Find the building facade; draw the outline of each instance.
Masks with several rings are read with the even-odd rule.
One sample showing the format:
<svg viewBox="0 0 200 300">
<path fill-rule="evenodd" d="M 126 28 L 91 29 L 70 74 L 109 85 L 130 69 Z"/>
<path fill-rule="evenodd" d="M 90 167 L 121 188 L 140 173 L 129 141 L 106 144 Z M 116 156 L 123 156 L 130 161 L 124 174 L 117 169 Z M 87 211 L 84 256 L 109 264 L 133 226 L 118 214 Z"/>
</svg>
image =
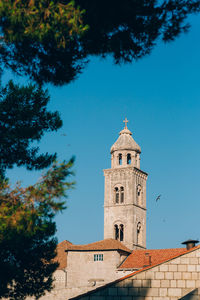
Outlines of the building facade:
<svg viewBox="0 0 200 300">
<path fill-rule="evenodd" d="M 104 170 L 105 182 L 104 211 L 104 239 L 111 238 L 118 240 L 125 244 L 130 249 L 146 249 L 146 187 L 147 173 L 146 173 L 140 169 L 140 160 L 141 148 L 134 140 L 131 132 L 127 127 L 127 121 L 125 118 L 125 127 L 120 133 L 118 138 L 111 148 L 111 168 Z"/>
<path fill-rule="evenodd" d="M 75 300 L 117 300 L 162 300 L 200 300 L 200 246 L 197 246 L 173 257 L 169 258 L 165 257 L 162 262 L 159 262 L 143 268 L 133 273 L 118 280 L 112 282 L 91 292 L 89 292 L 83 295 L 73 298 Z M 173 253 L 175 249 L 171 249 Z"/>
</svg>

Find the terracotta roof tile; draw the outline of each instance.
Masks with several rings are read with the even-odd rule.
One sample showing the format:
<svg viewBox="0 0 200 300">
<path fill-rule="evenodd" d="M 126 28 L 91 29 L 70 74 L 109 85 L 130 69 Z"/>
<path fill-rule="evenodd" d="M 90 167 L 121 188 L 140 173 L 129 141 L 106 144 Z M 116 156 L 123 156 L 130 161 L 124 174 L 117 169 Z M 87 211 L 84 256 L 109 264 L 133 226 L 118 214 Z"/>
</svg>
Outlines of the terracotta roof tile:
<svg viewBox="0 0 200 300">
<path fill-rule="evenodd" d="M 165 249 L 145 250 L 133 250 L 133 251 L 127 258 L 119 267 L 119 269 L 140 269 L 146 266 L 150 266 L 153 265 L 158 264 L 174 257 L 185 253 L 187 252 L 186 248 L 174 248 L 172 249 Z"/>
<path fill-rule="evenodd" d="M 57 255 L 54 260 L 58 262 L 59 264 L 58 270 L 59 269 L 63 269 L 67 267 L 67 253 L 64 251 L 68 249 L 68 247 L 72 245 L 72 243 L 66 240 L 65 240 L 63 241 L 57 245 Z"/>
<path fill-rule="evenodd" d="M 126 252 L 131 253 L 131 250 L 129 249 L 120 242 L 113 239 L 106 239 L 104 240 L 85 245 L 74 245 L 70 242 L 66 240 L 63 241 L 57 245 L 57 255 L 55 258 L 55 262 L 56 260 L 59 264 L 58 270 L 63 269 L 67 267 L 67 255 L 66 251 L 93 251 L 98 250 L 96 251 L 103 250 L 121 250 Z"/>
<path fill-rule="evenodd" d="M 116 240 L 112 239 L 107 239 L 103 240 L 85 245 L 71 245 L 66 249 L 69 251 L 93 251 L 98 250 L 96 251 L 103 250 L 121 250 L 126 252 L 131 253 L 131 250 L 127 248 L 124 244 Z"/>
</svg>

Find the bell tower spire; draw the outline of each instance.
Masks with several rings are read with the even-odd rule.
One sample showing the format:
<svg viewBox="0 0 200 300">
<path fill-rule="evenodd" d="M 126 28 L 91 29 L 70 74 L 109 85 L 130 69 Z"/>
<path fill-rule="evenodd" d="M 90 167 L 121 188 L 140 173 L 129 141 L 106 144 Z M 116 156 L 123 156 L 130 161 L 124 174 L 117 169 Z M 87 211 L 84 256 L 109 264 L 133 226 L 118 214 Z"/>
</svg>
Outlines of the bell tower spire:
<svg viewBox="0 0 200 300">
<path fill-rule="evenodd" d="M 140 160 L 141 148 L 135 141 L 132 136 L 132 133 L 127 126 L 128 121 L 126 117 L 124 121 L 125 127 L 119 134 L 118 138 L 111 148 L 111 169 L 104 170 L 105 182 L 104 214 L 104 238 L 113 238 L 122 242 L 130 249 L 142 249 L 146 248 L 146 186 L 147 174 L 140 169 Z"/>
<path fill-rule="evenodd" d="M 140 147 L 135 141 L 132 137 L 132 132 L 128 129 L 127 124 L 128 121 L 126 117 L 124 121 L 125 125 L 124 129 L 120 131 L 119 135 L 120 135 L 116 142 L 115 142 L 111 148 L 111 168 L 125 167 L 129 166 L 133 166 L 139 169 L 140 169 L 140 157 L 141 149 Z"/>
</svg>

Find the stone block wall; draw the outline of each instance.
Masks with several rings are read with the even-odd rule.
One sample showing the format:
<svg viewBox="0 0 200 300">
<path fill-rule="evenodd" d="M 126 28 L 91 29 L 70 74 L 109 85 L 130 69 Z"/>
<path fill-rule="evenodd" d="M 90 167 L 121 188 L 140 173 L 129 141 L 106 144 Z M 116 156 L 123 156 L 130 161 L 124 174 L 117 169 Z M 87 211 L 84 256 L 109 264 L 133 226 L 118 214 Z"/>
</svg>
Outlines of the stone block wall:
<svg viewBox="0 0 200 300">
<path fill-rule="evenodd" d="M 141 171 L 131 167 L 122 168 L 110 169 L 104 170 L 105 180 L 105 188 L 104 211 L 104 239 L 111 238 L 115 238 L 114 224 L 123 224 L 124 228 L 124 237 L 123 242 L 130 250 L 137 249 L 138 242 L 137 225 L 140 221 L 142 228 L 142 237 L 139 245 L 143 247 L 141 248 L 146 248 L 146 185 L 147 175 Z M 116 185 L 120 185 L 124 187 L 124 203 L 115 204 L 115 198 L 114 189 Z M 137 194 L 137 187 L 139 184 L 142 188 L 142 199 L 140 204 L 138 203 Z"/>
<path fill-rule="evenodd" d="M 122 252 L 114 250 L 112 251 L 72 251 L 68 253 L 68 267 L 64 270 L 57 270 L 54 274 L 55 280 L 54 284 L 54 288 L 51 292 L 40 298 L 42 300 L 66 300 L 68 299 L 92 290 L 98 287 L 114 280 L 121 277 L 131 273 L 131 271 L 122 271 L 118 272 L 117 267 L 120 263 L 120 262 L 126 258 L 126 255 Z M 103 254 L 103 261 L 94 261 L 94 254 Z M 30 298 L 29 300 L 34 300 Z"/>
<path fill-rule="evenodd" d="M 181 256 L 159 265 L 134 274 L 123 279 L 117 282 L 113 283 L 82 296 L 77 297 L 76 299 L 87 300 L 137 300 L 171 300 L 180 299 L 196 289 L 200 288 L 200 248 L 195 248 L 195 249 Z"/>
<path fill-rule="evenodd" d="M 115 250 L 111 251 L 100 251 L 69 251 L 68 255 L 67 278 L 67 287 L 72 288 L 93 287 L 94 288 L 100 285 L 103 285 L 116 279 L 122 276 L 116 270 L 121 261 L 121 253 Z M 94 254 L 103 254 L 103 261 L 94 261 Z"/>
</svg>

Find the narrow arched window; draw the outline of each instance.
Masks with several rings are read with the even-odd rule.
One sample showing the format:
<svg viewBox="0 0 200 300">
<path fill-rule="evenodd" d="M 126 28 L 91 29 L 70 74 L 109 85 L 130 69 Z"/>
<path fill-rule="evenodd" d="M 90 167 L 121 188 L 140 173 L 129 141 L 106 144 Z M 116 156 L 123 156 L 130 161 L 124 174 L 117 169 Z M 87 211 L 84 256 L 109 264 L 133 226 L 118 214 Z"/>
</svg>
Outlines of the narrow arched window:
<svg viewBox="0 0 200 300">
<path fill-rule="evenodd" d="M 119 238 L 119 230 L 118 225 L 114 225 L 114 228 L 115 240 L 118 240 Z"/>
<path fill-rule="evenodd" d="M 119 228 L 120 226 L 120 241 L 123 241 L 124 237 L 124 225 L 122 224 L 120 224 Z"/>
<path fill-rule="evenodd" d="M 142 230 L 142 226 L 140 222 L 138 222 L 137 227 L 137 243 L 138 245 L 142 245 L 143 243 Z"/>
<path fill-rule="evenodd" d="M 139 184 L 137 190 L 138 198 L 141 194 L 141 186 Z"/>
<path fill-rule="evenodd" d="M 123 203 L 124 201 L 124 187 L 120 187 L 120 202 Z"/>
<path fill-rule="evenodd" d="M 138 205 L 142 206 L 142 188 L 140 184 L 137 186 L 137 199 Z"/>
<path fill-rule="evenodd" d="M 127 155 L 127 163 L 128 165 L 131 164 L 131 154 L 129 152 Z"/>
<path fill-rule="evenodd" d="M 119 190 L 117 186 L 115 189 L 115 202 L 118 203 L 119 203 Z"/>
<path fill-rule="evenodd" d="M 119 154 L 119 165 L 122 165 L 122 154 Z"/>
</svg>

